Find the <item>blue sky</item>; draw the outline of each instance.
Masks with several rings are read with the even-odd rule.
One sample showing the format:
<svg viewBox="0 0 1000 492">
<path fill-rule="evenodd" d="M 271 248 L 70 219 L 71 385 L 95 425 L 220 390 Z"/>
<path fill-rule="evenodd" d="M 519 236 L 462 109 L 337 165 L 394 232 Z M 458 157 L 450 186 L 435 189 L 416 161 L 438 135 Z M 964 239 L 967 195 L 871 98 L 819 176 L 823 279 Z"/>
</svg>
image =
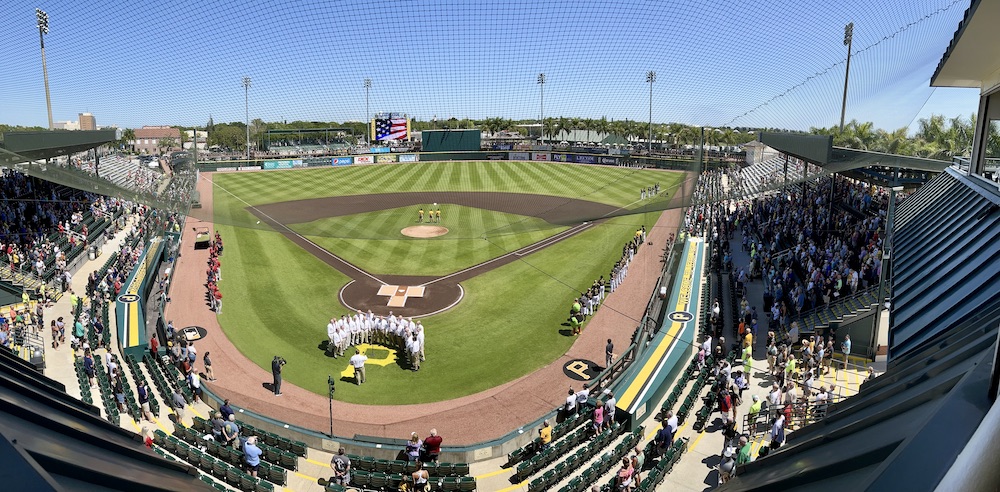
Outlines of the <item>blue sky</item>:
<svg viewBox="0 0 1000 492">
<path fill-rule="evenodd" d="M 846 48 L 842 43 L 844 23 L 856 23 L 847 116 L 890 129 L 906 126 L 931 113 L 967 116 L 976 110 L 978 89 L 930 89 L 929 80 L 968 5 L 968 0 L 912 0 L 817 2 L 811 0 L 755 2 L 675 0 L 638 1 L 544 0 L 362 0 L 262 1 L 221 0 L 144 2 L 97 0 L 84 2 L 7 0 L 0 5 L 0 43 L 5 49 L 5 74 L 0 79 L 0 123 L 45 126 L 46 112 L 34 8 L 48 11 L 51 31 L 45 42 L 55 120 L 76 120 L 78 112 L 94 112 L 98 123 L 132 127 L 150 124 L 203 125 L 211 114 L 216 122 L 244 119 L 242 76 L 251 75 L 250 117 L 268 120 L 361 120 L 365 114 L 364 78 L 371 78 L 370 110 L 402 112 L 423 119 L 457 117 L 538 118 L 539 110 L 538 72 L 546 72 L 545 115 L 647 120 L 649 107 L 648 69 L 658 72 L 653 89 L 653 120 L 703 125 L 760 126 L 799 129 L 836 124 L 839 118 Z"/>
</svg>

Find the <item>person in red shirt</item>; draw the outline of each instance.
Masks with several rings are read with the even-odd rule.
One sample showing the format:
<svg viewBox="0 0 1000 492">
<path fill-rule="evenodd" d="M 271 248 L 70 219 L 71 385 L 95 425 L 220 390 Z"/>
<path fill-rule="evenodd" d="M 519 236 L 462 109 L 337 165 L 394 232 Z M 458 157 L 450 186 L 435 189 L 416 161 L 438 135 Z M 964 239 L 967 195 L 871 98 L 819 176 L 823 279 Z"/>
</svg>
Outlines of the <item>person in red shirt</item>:
<svg viewBox="0 0 1000 492">
<path fill-rule="evenodd" d="M 440 451 L 440 447 L 443 440 L 437 433 L 436 429 L 431 429 L 430 434 L 424 441 L 425 450 L 426 455 L 423 461 L 426 462 L 438 462 Z"/>
<path fill-rule="evenodd" d="M 149 343 L 149 351 L 151 356 L 155 359 L 158 354 L 157 354 L 159 346 L 158 338 L 155 332 L 151 337 Z"/>
<path fill-rule="evenodd" d="M 221 315 L 222 305 L 222 294 L 221 292 L 217 287 L 214 294 L 215 298 L 216 309 L 216 313 Z"/>
</svg>

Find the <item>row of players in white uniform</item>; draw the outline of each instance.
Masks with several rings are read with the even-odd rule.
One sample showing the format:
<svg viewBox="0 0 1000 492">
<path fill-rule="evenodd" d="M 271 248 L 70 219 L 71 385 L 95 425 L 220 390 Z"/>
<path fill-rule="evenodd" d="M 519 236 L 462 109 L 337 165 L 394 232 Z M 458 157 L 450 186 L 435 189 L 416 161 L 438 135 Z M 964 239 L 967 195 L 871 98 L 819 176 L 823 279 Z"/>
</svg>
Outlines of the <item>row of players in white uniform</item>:
<svg viewBox="0 0 1000 492">
<path fill-rule="evenodd" d="M 421 361 L 425 360 L 423 327 L 420 321 L 393 315 L 391 310 L 389 316 L 374 315 L 370 310 L 366 313 L 360 311 L 350 316 L 345 314 L 340 318 L 332 318 L 327 326 L 329 342 L 327 352 L 332 353 L 335 358 L 343 356 L 347 347 L 362 344 L 374 344 L 400 348 L 406 356 L 413 370 L 418 370 Z"/>
</svg>

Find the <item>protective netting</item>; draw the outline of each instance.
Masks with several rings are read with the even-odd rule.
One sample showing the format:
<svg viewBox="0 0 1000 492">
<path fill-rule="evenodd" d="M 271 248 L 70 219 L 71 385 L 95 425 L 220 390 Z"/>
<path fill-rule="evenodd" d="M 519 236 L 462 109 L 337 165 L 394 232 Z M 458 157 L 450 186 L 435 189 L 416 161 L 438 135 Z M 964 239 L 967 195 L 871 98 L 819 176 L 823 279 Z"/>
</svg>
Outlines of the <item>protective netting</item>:
<svg viewBox="0 0 1000 492">
<path fill-rule="evenodd" d="M 920 0 L 913 2 L 712 2 L 680 0 L 666 2 L 586 1 L 322 1 L 300 4 L 276 1 L 168 1 L 149 4 L 110 2 L 63 3 L 46 7 L 50 27 L 45 42 L 55 121 L 92 111 L 99 124 L 135 129 L 144 125 L 173 125 L 210 132 L 206 144 L 224 151 L 200 157 L 235 159 L 245 151 L 245 120 L 249 119 L 255 158 L 260 158 L 266 131 L 291 128 L 290 121 L 315 122 L 311 128 L 345 128 L 345 136 L 325 136 L 319 149 L 296 136 L 277 137 L 281 144 L 316 154 L 343 153 L 368 141 L 363 122 L 382 112 L 404 115 L 414 129 L 471 127 L 494 133 L 502 129 L 526 133 L 542 117 L 551 140 L 574 137 L 596 142 L 606 139 L 623 141 L 634 158 L 651 132 L 656 145 L 687 151 L 686 160 L 670 162 L 667 167 L 700 171 L 692 148 L 702 143 L 720 149 L 753 140 L 760 129 L 804 130 L 838 124 L 847 50 L 844 41 L 845 24 L 854 22 L 847 117 L 890 130 L 916 124 L 934 93 L 928 82 L 969 1 L 965 0 Z M 17 0 L 0 5 L 0 40 L 7 49 L 6 68 L 12 76 L 0 78 L 0 122 L 28 127 L 46 125 L 33 3 Z M 197 176 L 179 171 L 171 180 L 156 174 L 140 186 L 141 169 L 121 181 L 99 176 L 79 154 L 78 165 L 11 158 L 24 172 L 72 186 L 179 210 L 200 196 L 191 188 Z M 199 218 L 246 227 L 268 226 L 248 205 L 261 203 L 254 190 L 226 187 L 227 211 L 217 207 L 191 210 Z M 529 227 L 513 218 L 506 224 L 485 224 L 471 235 L 554 227 L 548 222 Z M 611 216 L 681 206 L 684 200 L 625 205 Z M 583 200 L 607 183 L 583 182 L 561 196 Z M 335 224 L 312 229 L 318 236 L 338 236 Z M 634 173 L 608 178 L 636 188 Z M 360 181 L 383 179 L 374 170 L 356 177 Z M 711 127 L 703 138 L 690 125 Z M 221 191 L 213 181 L 207 189 L 215 196 Z"/>
</svg>

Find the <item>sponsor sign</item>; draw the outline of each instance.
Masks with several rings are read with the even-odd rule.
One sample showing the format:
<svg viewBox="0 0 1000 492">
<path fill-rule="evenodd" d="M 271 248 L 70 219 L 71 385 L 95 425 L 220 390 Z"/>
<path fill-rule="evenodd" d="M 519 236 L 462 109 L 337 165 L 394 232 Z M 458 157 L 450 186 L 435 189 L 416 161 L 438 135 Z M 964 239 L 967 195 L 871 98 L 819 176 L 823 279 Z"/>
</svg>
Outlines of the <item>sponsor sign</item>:
<svg viewBox="0 0 1000 492">
<path fill-rule="evenodd" d="M 495 150 L 513 150 L 513 144 L 509 143 L 496 143 L 498 144 L 493 144 L 492 149 Z"/>
<path fill-rule="evenodd" d="M 598 163 L 603 164 L 610 164 L 614 165 L 618 163 L 618 159 L 613 157 L 600 157 Z"/>
<path fill-rule="evenodd" d="M 672 321 L 680 323 L 685 323 L 690 321 L 693 319 L 693 315 L 691 313 L 684 311 L 676 311 L 669 313 L 668 318 Z"/>
<path fill-rule="evenodd" d="M 261 166 L 241 166 L 237 168 L 236 169 L 236 170 L 241 171 L 247 171 L 262 170 Z"/>
<path fill-rule="evenodd" d="M 263 169 L 290 169 L 296 167 L 302 167 L 304 162 L 300 159 L 289 159 L 287 160 L 267 160 L 263 162 Z"/>
<path fill-rule="evenodd" d="M 354 156 L 354 163 L 359 164 L 370 164 L 374 162 L 374 156 L 370 155 L 362 155 L 358 156 Z"/>
<path fill-rule="evenodd" d="M 531 153 L 531 160 L 536 161 L 549 161 L 550 157 L 549 153 L 543 152 L 535 152 Z"/>
<path fill-rule="evenodd" d="M 335 157 L 331 159 L 331 166 L 347 166 L 353 163 L 353 157 Z"/>
<path fill-rule="evenodd" d="M 388 147 L 371 147 L 369 150 L 370 153 L 375 154 L 390 153 L 392 148 Z"/>
<path fill-rule="evenodd" d="M 397 157 L 399 157 L 399 162 L 417 162 L 418 158 L 419 157 L 415 154 L 401 154 Z"/>
<path fill-rule="evenodd" d="M 487 155 L 487 159 L 490 160 L 505 160 L 506 156 L 506 153 L 488 153 Z"/>
<path fill-rule="evenodd" d="M 381 163 L 392 163 L 396 162 L 395 156 L 393 155 L 380 155 L 376 157 L 376 162 Z"/>
<path fill-rule="evenodd" d="M 555 153 L 551 154 L 551 161 L 556 162 L 569 162 L 569 156 L 566 154 L 558 153 Z"/>
<path fill-rule="evenodd" d="M 597 162 L 597 157 L 592 155 L 575 155 L 575 161 L 579 163 L 593 164 Z"/>
<path fill-rule="evenodd" d="M 509 152 L 509 159 L 513 161 L 525 161 L 530 160 L 530 154 L 527 152 Z"/>
<path fill-rule="evenodd" d="M 217 171 L 236 171 L 240 169 L 236 167 L 235 167 L 220 167 L 215 170 Z"/>
<path fill-rule="evenodd" d="M 595 362 L 582 359 L 575 359 L 566 363 L 563 368 L 565 376 L 578 381 L 588 381 L 594 378 L 600 373 L 601 369 Z"/>
</svg>

